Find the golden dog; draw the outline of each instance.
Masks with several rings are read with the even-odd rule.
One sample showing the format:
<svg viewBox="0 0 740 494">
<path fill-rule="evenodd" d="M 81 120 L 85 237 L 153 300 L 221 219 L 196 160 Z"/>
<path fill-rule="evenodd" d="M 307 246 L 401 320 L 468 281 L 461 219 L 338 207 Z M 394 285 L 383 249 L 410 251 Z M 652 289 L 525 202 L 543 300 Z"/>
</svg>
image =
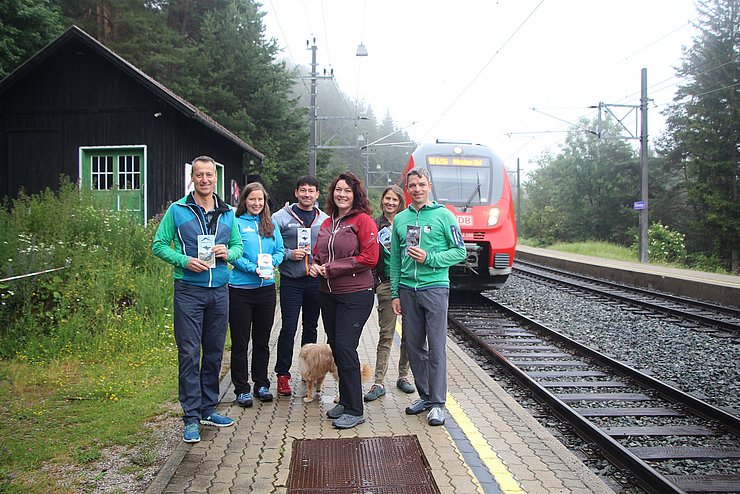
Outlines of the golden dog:
<svg viewBox="0 0 740 494">
<path fill-rule="evenodd" d="M 331 373 L 335 380 L 339 381 L 337 369 L 335 364 L 330 346 L 327 344 L 318 344 L 313 343 L 304 345 L 301 349 L 299 356 L 300 370 L 302 378 L 306 383 L 307 392 L 303 400 L 307 403 L 314 401 L 314 395 L 321 392 L 324 380 L 327 374 Z M 361 377 L 363 382 L 371 378 L 373 372 L 371 366 L 366 363 L 361 365 Z"/>
</svg>

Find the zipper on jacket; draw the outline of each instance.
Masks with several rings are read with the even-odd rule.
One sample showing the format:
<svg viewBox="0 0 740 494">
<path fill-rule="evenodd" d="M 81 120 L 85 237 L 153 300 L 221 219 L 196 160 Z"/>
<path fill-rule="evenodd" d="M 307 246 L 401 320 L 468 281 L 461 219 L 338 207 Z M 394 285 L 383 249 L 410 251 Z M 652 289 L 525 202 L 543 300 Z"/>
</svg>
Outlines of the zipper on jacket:
<svg viewBox="0 0 740 494">
<path fill-rule="evenodd" d="M 259 231 L 258 216 L 253 216 L 253 217 L 255 224 L 255 228 L 257 236 L 259 249 L 257 261 L 258 266 L 259 264 L 259 254 L 263 254 L 262 247 L 262 238 Z M 260 276 L 258 276 L 260 280 L 260 285 L 258 286 L 262 287 L 265 280 Z"/>
<path fill-rule="evenodd" d="M 414 261 L 414 275 L 415 285 L 414 290 L 418 290 L 419 281 L 418 278 L 418 271 L 417 273 L 418 266 L 418 262 Z M 416 214 L 415 226 L 421 229 L 420 225 L 419 224 L 419 218 L 421 210 L 418 210 Z M 421 248 L 421 231 L 420 229 L 419 236 L 419 248 Z M 423 208 L 425 206 L 422 206 L 422 210 Z"/>
<path fill-rule="evenodd" d="M 335 235 L 338 233 L 342 218 L 337 218 L 336 220 L 332 217 L 332 227 L 327 247 L 329 256 L 327 262 L 330 262 L 334 260 L 335 253 L 334 252 L 334 245 Z M 329 278 L 326 278 L 327 283 L 327 287 L 330 293 L 332 292 L 331 284 Z"/>
<path fill-rule="evenodd" d="M 315 207 L 311 208 L 315 216 L 308 227 L 304 224 L 302 220 L 292 209 L 292 205 L 285 206 L 285 207 L 290 215 L 294 217 L 303 227 L 309 229 L 309 248 L 312 235 L 312 229 L 317 220 L 320 216 L 319 210 Z M 309 259 L 312 254 L 310 253 L 304 257 L 305 276 L 309 276 Z"/>
<path fill-rule="evenodd" d="M 196 216 L 201 227 L 202 234 L 210 234 L 210 230 L 207 224 L 206 219 L 201 207 L 197 203 L 194 205 L 186 203 L 186 206 L 193 211 Z M 211 222 L 215 224 L 214 237 L 214 243 L 217 236 L 219 223 L 218 218 L 220 218 L 221 212 L 218 208 L 217 201 L 214 196 L 215 207 L 213 216 Z M 209 277 L 208 288 L 212 287 L 213 281 L 213 269 L 208 269 Z"/>
</svg>

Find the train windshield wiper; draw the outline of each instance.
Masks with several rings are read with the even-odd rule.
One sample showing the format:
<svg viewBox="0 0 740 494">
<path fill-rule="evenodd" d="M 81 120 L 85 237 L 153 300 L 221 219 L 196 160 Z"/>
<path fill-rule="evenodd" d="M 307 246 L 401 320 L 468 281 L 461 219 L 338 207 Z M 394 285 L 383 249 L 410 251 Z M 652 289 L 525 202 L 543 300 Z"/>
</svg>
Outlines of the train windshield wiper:
<svg viewBox="0 0 740 494">
<path fill-rule="evenodd" d="M 475 197 L 477 194 L 480 201 L 481 197 L 481 193 L 480 195 L 481 188 L 481 184 L 479 178 L 479 176 L 476 172 L 476 179 L 477 183 L 472 193 L 466 202 L 463 204 L 462 209 L 466 212 Z"/>
</svg>

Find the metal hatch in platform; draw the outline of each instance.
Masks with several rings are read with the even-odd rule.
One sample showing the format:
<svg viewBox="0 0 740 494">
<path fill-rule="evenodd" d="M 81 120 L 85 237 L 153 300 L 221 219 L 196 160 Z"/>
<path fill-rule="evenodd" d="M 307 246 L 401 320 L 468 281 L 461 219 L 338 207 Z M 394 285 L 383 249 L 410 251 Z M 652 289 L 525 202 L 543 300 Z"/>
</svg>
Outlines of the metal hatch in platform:
<svg viewBox="0 0 740 494">
<path fill-rule="evenodd" d="M 299 439 L 294 441 L 288 481 L 288 494 L 439 494 L 439 489 L 432 476 L 429 465 L 416 436 L 383 437 L 328 439 Z"/>
</svg>

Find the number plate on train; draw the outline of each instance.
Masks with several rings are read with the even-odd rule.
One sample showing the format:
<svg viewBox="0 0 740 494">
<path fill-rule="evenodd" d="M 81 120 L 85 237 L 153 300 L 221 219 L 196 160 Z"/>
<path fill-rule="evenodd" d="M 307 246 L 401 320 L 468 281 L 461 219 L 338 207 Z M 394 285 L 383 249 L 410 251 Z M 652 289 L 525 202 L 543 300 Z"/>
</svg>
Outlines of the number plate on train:
<svg viewBox="0 0 740 494">
<path fill-rule="evenodd" d="M 457 214 L 456 217 L 459 225 L 462 226 L 473 226 L 473 216 L 468 214 L 469 215 L 465 215 Z"/>
</svg>

